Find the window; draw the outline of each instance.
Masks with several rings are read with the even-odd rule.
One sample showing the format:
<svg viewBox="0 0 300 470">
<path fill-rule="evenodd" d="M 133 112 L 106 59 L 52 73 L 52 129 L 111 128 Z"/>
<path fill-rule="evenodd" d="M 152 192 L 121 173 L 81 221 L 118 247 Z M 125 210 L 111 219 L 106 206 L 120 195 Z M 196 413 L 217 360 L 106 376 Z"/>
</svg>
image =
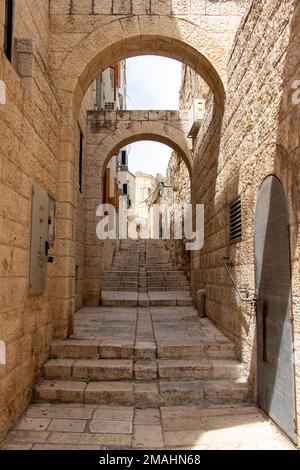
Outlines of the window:
<svg viewBox="0 0 300 470">
<path fill-rule="evenodd" d="M 4 43 L 3 47 L 5 56 L 6 56 L 9 61 L 12 61 L 13 45 L 13 22 L 14 4 L 14 0 L 5 0 L 5 11 L 4 34 Z"/>
<path fill-rule="evenodd" d="M 127 184 L 123 184 L 123 195 L 128 195 L 128 184 L 126 183 Z"/>
<path fill-rule="evenodd" d="M 127 156 L 127 152 L 126 150 L 122 150 L 121 155 L 121 165 L 123 166 L 127 166 L 128 164 Z"/>
<path fill-rule="evenodd" d="M 115 108 L 115 102 L 105 102 L 104 108 L 106 109 L 104 110 L 113 111 Z"/>
<path fill-rule="evenodd" d="M 229 210 L 229 231 L 230 243 L 235 243 L 241 241 L 242 237 L 242 222 L 241 199 L 239 198 L 236 200 L 230 205 Z"/>
<path fill-rule="evenodd" d="M 83 158 L 84 136 L 81 130 L 80 129 L 80 134 L 79 153 L 79 190 L 81 194 L 83 191 Z"/>
</svg>

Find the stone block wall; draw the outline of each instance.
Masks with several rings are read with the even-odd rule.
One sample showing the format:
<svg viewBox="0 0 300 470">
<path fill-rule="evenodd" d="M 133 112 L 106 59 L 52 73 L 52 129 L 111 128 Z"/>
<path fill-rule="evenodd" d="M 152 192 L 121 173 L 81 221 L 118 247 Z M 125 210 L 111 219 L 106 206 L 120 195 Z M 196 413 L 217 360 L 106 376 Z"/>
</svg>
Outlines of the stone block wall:
<svg viewBox="0 0 300 470">
<path fill-rule="evenodd" d="M 54 319 L 59 314 L 60 306 L 57 299 L 63 290 L 68 290 L 70 297 L 74 296 L 74 275 L 70 279 L 59 276 L 62 265 L 58 255 L 67 256 L 65 241 L 57 238 L 51 253 L 55 259 L 54 264 L 48 266 L 47 290 L 43 295 L 29 296 L 29 278 L 32 185 L 36 184 L 46 191 L 56 201 L 59 196 L 58 180 L 64 181 L 63 176 L 69 167 L 67 162 L 59 168 L 61 145 L 61 106 L 49 69 L 49 40 L 50 36 L 49 3 L 43 0 L 24 0 L 15 3 L 13 60 L 11 64 L 5 56 L 2 49 L 4 29 L 4 1 L 0 6 L 0 79 L 6 83 L 6 105 L 0 105 L 0 318 L 0 340 L 6 344 L 6 365 L 0 365 L 0 439 L 30 401 L 32 386 L 48 356 L 49 345 L 53 335 Z M 83 265 L 84 246 L 82 216 L 78 215 L 77 230 L 70 215 L 70 207 L 66 204 L 56 208 L 55 233 L 63 226 L 63 232 L 68 236 L 79 241 L 78 254 L 79 264 Z M 79 122 L 86 135 L 85 109 L 91 107 L 91 93 L 88 93 L 80 112 Z M 84 212 L 83 199 L 76 187 L 77 207 Z M 74 166 L 73 178 L 78 182 L 78 161 Z M 78 306 L 82 302 L 78 296 Z"/>
<path fill-rule="evenodd" d="M 184 203 L 189 204 L 191 201 L 191 185 L 190 174 L 186 165 L 182 159 L 177 153 L 173 152 L 168 165 L 166 183 L 168 185 L 178 185 L 179 189 L 178 191 L 173 191 L 173 189 L 163 189 L 163 202 L 171 205 L 174 204 L 180 204 Z M 176 265 L 180 266 L 190 280 L 191 257 L 190 252 L 185 250 L 185 240 L 176 240 L 172 239 L 166 241 L 166 245 L 170 251 L 172 259 Z"/>
<path fill-rule="evenodd" d="M 299 208 L 296 203 L 299 192 L 300 133 L 299 129 L 300 105 L 292 102 L 293 93 L 292 84 L 299 79 L 300 7 L 299 2 L 290 1 L 256 0 L 239 28 L 229 62 L 227 98 L 220 140 L 213 132 L 219 132 L 217 127 L 208 127 L 205 136 L 201 131 L 195 146 L 193 181 L 193 200 L 205 202 L 205 246 L 201 253 L 193 256 L 193 288 L 205 287 L 207 294 L 207 314 L 228 336 L 234 339 L 240 357 L 248 367 L 250 380 L 255 392 L 256 360 L 255 329 L 256 317 L 255 308 L 239 301 L 220 261 L 220 256 L 228 256 L 234 263 L 234 274 L 240 287 L 246 287 L 254 294 L 255 287 L 254 245 L 253 241 L 255 209 L 259 189 L 264 179 L 270 174 L 277 175 L 284 187 L 289 203 L 292 282 L 297 390 L 298 403 L 300 398 L 299 357 L 300 318 L 299 299 Z M 240 243 L 229 245 L 228 206 L 239 195 L 242 203 L 243 237 Z"/>
<path fill-rule="evenodd" d="M 48 355 L 48 348 L 52 335 L 52 309 L 56 286 L 53 266 L 48 269 L 48 287 L 44 294 L 37 296 L 29 296 L 29 261 L 32 185 L 37 184 L 45 190 L 56 200 L 57 195 L 58 161 L 60 129 L 60 107 L 46 69 L 49 37 L 49 24 L 47 2 L 37 2 L 33 0 L 16 2 L 14 28 L 14 51 L 12 65 L 6 58 L 0 49 L 0 79 L 6 83 L 6 104 L 0 106 L 0 313 L 0 340 L 6 343 L 6 365 L 0 365 L 0 438 L 4 435 L 7 429 L 16 419 L 30 400 L 32 385 Z M 1 1 L 0 14 L 0 48 L 3 44 L 4 5 Z"/>
</svg>

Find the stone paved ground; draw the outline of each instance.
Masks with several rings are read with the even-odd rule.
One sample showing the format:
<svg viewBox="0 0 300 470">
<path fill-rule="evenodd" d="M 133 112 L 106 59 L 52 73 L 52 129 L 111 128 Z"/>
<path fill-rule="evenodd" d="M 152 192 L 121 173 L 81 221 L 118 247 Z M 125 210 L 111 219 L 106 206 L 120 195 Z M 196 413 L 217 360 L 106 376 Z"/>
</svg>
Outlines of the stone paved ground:
<svg viewBox="0 0 300 470">
<path fill-rule="evenodd" d="M 28 409 L 2 445 L 2 450 L 46 450 L 79 449 L 83 450 L 118 449 L 197 449 L 202 450 L 209 449 L 213 450 L 228 449 L 256 449 L 287 450 L 293 448 L 287 439 L 253 406 L 238 406 L 216 405 L 204 408 L 200 406 L 178 406 L 144 409 L 139 409 L 131 407 L 86 405 L 80 404 L 33 404 Z"/>
<path fill-rule="evenodd" d="M 235 376 L 240 374 L 241 366 L 238 361 L 226 360 L 212 360 L 208 356 L 197 362 L 202 347 L 219 349 L 210 350 L 214 355 L 218 352 L 232 353 L 232 344 L 207 318 L 200 319 L 193 307 L 162 307 L 140 308 L 93 307 L 80 310 L 75 316 L 75 328 L 70 351 L 77 357 L 82 353 L 82 346 L 73 346 L 84 340 L 85 346 L 99 344 L 99 351 L 114 351 L 111 345 L 118 346 L 122 352 L 134 351 L 133 357 L 124 361 L 105 359 L 107 363 L 99 380 L 105 386 L 113 378 L 116 384 L 124 374 L 131 373 L 133 382 L 138 379 L 134 387 L 135 393 L 134 406 L 111 403 L 107 404 L 87 403 L 53 403 L 49 402 L 31 404 L 2 444 L 2 449 L 122 449 L 292 449 L 291 444 L 263 414 L 247 400 L 242 399 L 234 403 L 229 403 L 228 397 L 215 404 L 210 398 L 194 403 L 187 403 L 186 391 L 179 388 L 191 375 L 215 372 L 215 377 L 223 373 L 226 366 Z M 45 365 L 45 374 L 64 374 L 72 368 L 73 374 L 77 366 L 83 373 L 87 367 L 99 370 L 103 363 L 94 359 L 84 359 L 84 364 L 78 359 L 52 359 Z M 165 402 L 164 406 L 151 404 L 159 389 L 159 377 L 169 374 L 180 390 L 168 394 L 178 393 L 182 404 Z M 155 390 L 147 389 L 153 371 L 155 378 Z M 138 404 L 138 389 L 144 386 L 143 400 Z M 120 362 L 130 363 L 126 371 L 119 367 Z M 184 357 L 179 360 L 171 358 L 178 353 Z M 77 384 L 73 375 L 68 383 Z M 59 353 L 61 345 L 56 345 L 54 350 Z M 143 359 L 145 352 L 151 359 Z M 186 352 L 192 357 L 187 359 Z M 97 385 L 93 380 L 90 385 Z"/>
</svg>

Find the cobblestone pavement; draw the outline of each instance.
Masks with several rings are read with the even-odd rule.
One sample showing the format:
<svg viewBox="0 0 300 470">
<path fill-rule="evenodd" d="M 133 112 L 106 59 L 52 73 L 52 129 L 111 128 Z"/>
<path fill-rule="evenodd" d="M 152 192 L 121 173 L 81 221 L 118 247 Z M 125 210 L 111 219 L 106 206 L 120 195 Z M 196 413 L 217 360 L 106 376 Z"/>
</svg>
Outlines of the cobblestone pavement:
<svg viewBox="0 0 300 470">
<path fill-rule="evenodd" d="M 193 406 L 169 406 L 157 408 L 140 409 L 128 406 L 102 406 L 82 404 L 31 404 L 0 448 L 4 450 L 57 450 L 144 449 L 193 449 L 197 450 L 246 449 L 288 450 L 293 448 L 287 439 L 253 406 L 238 406 L 216 405 L 204 408 L 199 405 Z"/>
<path fill-rule="evenodd" d="M 292 445 L 277 429 L 249 400 L 246 382 L 241 364 L 231 356 L 235 354 L 232 343 L 207 319 L 199 318 L 193 307 L 162 307 L 140 308 L 93 307 L 80 310 L 75 316 L 75 328 L 73 337 L 66 341 L 53 341 L 52 356 L 45 366 L 41 385 L 37 385 L 35 398 L 39 402 L 31 404 L 2 444 L 2 449 L 149 449 L 291 449 Z M 87 403 L 88 388 L 94 388 L 91 403 Z"/>
</svg>

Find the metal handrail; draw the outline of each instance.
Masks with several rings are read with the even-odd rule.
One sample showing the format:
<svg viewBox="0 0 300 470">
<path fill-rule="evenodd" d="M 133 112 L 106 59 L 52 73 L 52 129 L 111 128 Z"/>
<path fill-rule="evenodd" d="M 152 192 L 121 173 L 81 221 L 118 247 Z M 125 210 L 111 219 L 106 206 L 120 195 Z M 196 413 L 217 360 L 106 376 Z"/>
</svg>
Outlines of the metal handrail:
<svg viewBox="0 0 300 470">
<path fill-rule="evenodd" d="M 244 290 L 240 290 L 234 278 L 229 269 L 229 267 L 232 267 L 233 265 L 229 258 L 221 257 L 221 260 L 230 279 L 240 299 L 241 300 L 245 302 L 249 302 L 253 304 L 257 301 L 255 297 L 249 297 L 249 295 L 248 291 Z"/>
</svg>

